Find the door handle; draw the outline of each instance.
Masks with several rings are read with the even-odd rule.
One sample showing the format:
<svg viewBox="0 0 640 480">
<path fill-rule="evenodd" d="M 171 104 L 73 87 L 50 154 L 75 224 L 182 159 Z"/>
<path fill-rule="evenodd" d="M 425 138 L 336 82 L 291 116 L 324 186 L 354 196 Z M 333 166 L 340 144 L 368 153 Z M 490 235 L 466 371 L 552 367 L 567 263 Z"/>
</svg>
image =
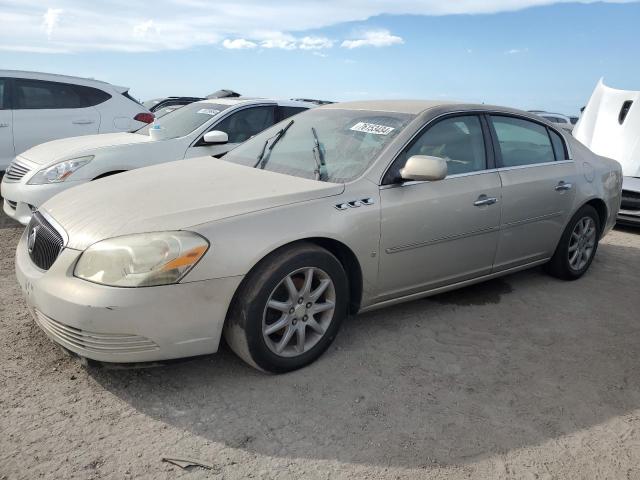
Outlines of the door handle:
<svg viewBox="0 0 640 480">
<path fill-rule="evenodd" d="M 488 197 L 484 194 L 479 196 L 477 200 L 474 202 L 474 206 L 481 207 L 479 206 L 491 205 L 496 204 L 498 200 L 494 197 Z"/>
<path fill-rule="evenodd" d="M 0 128 L 2 128 L 9 127 L 9 123 L 0 123 Z"/>
<path fill-rule="evenodd" d="M 83 125 L 95 123 L 94 122 L 93 120 L 75 120 L 71 122 L 74 124 Z"/>
<path fill-rule="evenodd" d="M 573 185 L 571 183 L 567 183 L 563 181 L 561 181 L 555 186 L 555 190 L 558 191 L 567 191 L 571 189 L 572 189 Z"/>
</svg>

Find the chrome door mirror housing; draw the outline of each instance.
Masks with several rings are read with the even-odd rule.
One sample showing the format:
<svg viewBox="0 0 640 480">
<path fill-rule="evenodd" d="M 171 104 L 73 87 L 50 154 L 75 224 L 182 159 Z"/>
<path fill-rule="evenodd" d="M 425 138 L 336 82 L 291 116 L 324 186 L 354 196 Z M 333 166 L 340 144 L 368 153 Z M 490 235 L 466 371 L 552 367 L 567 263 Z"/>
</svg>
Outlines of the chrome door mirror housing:
<svg viewBox="0 0 640 480">
<path fill-rule="evenodd" d="M 448 171 L 446 160 L 439 157 L 420 155 L 414 155 L 408 159 L 404 166 L 400 171 L 401 178 L 405 181 L 437 181 L 446 178 Z"/>
<path fill-rule="evenodd" d="M 203 139 L 204 143 L 211 144 L 224 144 L 228 142 L 228 135 L 226 132 L 215 130 L 208 132 L 204 134 Z"/>
</svg>

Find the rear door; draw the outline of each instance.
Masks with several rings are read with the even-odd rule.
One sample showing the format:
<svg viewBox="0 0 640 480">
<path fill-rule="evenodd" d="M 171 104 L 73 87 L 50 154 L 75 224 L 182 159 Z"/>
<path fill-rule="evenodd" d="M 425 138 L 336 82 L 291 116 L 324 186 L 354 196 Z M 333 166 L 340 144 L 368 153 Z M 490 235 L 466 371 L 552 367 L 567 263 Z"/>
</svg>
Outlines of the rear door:
<svg viewBox="0 0 640 480">
<path fill-rule="evenodd" d="M 493 167 L 493 157 L 488 130 L 484 119 L 477 114 L 448 117 L 428 127 L 401 153 L 385 176 L 380 192 L 381 206 L 381 242 L 379 284 L 382 299 L 424 291 L 491 273 L 499 235 L 501 204 L 501 186 L 499 174 Z M 448 167 L 448 176 L 443 180 L 431 182 L 403 182 L 397 173 L 412 155 L 428 155 L 446 158 Z"/>
<path fill-rule="evenodd" d="M 229 139 L 227 144 L 218 144 L 211 145 L 204 142 L 203 135 L 187 150 L 185 158 L 204 156 L 211 156 L 220 157 L 230 151 L 238 145 L 271 126 L 275 123 L 275 106 L 271 105 L 264 105 L 260 106 L 255 106 L 245 107 L 230 113 L 220 121 L 210 127 L 207 131 L 219 130 L 227 133 Z"/>
<path fill-rule="evenodd" d="M 500 176 L 502 183 L 502 218 L 500 239 L 493 270 L 498 271 L 537 261 L 552 256 L 573 207 L 577 176 L 576 165 L 569 158 L 567 147 L 562 137 L 552 129 L 541 123 L 511 115 L 490 115 L 490 118 Z"/>
<path fill-rule="evenodd" d="M 16 78 L 13 84 L 13 126 L 15 151 L 19 154 L 35 145 L 56 139 L 98 133 L 100 121 L 100 115 L 83 93 L 83 88 L 75 85 L 66 83 Z"/>
<path fill-rule="evenodd" d="M 15 153 L 13 139 L 13 114 L 10 103 L 10 91 L 9 93 L 10 81 L 8 78 L 0 78 L 0 171 L 4 171 L 8 165 L 13 160 Z"/>
</svg>

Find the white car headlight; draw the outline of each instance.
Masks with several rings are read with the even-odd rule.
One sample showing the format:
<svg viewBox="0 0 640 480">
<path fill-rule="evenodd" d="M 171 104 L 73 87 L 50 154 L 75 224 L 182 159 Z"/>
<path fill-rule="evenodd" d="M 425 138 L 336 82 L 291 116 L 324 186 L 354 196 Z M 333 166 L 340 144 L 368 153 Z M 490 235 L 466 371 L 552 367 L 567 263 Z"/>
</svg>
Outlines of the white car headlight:
<svg viewBox="0 0 640 480">
<path fill-rule="evenodd" d="M 60 162 L 37 172 L 28 182 L 28 184 L 34 184 L 38 185 L 45 184 L 57 183 L 65 181 L 70 175 L 83 166 L 89 163 L 95 157 L 91 155 L 77 158 Z"/>
<path fill-rule="evenodd" d="M 209 248 L 208 241 L 198 234 L 184 231 L 173 231 L 130 235 L 112 238 L 95 243 L 86 249 L 75 266 L 74 275 L 79 278 L 99 284 L 120 287 L 141 287 L 163 285 L 176 283 L 196 264 Z"/>
</svg>

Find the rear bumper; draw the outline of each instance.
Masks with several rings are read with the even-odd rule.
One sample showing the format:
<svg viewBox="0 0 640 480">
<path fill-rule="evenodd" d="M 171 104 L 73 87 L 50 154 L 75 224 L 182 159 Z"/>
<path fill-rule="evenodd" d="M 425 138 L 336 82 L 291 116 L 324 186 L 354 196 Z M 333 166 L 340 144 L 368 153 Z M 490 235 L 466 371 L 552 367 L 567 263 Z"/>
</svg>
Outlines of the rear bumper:
<svg viewBox="0 0 640 480">
<path fill-rule="evenodd" d="M 133 363 L 164 360 L 213 353 L 217 351 L 228 306 L 242 277 L 232 277 L 171 285 L 141 288 L 113 288 L 92 283 L 73 277 L 73 268 L 81 252 L 65 248 L 48 272 L 38 269 L 29 258 L 26 246 L 26 234 L 22 235 L 16 254 L 16 274 L 31 312 L 40 328 L 54 341 L 77 355 L 102 362 L 117 363 Z"/>
<path fill-rule="evenodd" d="M 622 200 L 620 209 L 616 220 L 620 223 L 635 225 L 640 225 L 640 178 L 632 177 L 624 177 L 622 191 Z"/>
</svg>

